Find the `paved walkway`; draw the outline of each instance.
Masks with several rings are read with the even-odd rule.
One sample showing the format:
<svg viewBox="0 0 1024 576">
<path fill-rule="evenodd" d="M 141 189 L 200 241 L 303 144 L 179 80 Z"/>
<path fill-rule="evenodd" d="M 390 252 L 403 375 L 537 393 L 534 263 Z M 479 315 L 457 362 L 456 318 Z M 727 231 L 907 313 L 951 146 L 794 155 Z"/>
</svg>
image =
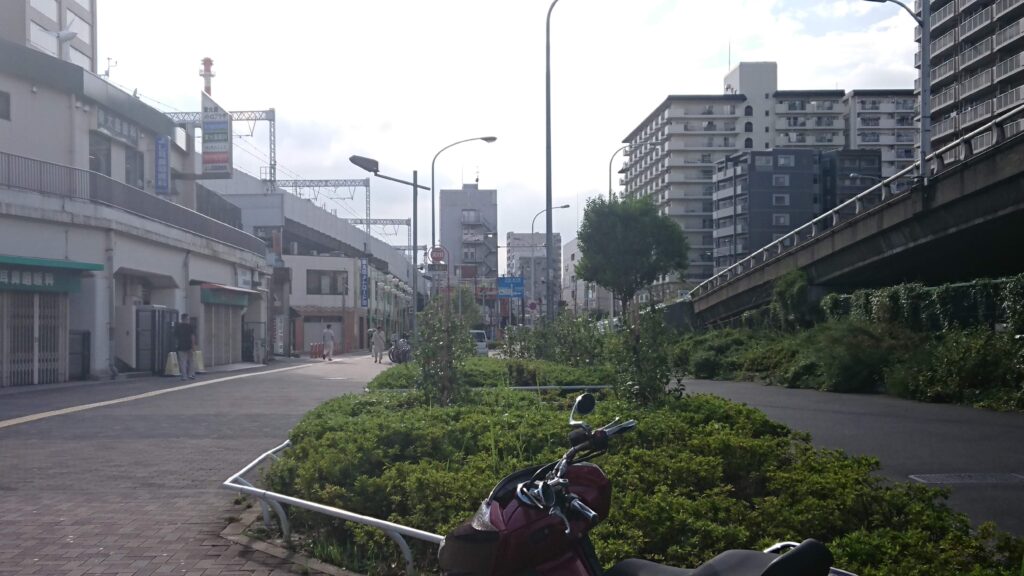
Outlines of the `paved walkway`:
<svg viewBox="0 0 1024 576">
<path fill-rule="evenodd" d="M 332 362 L 289 366 L 291 370 L 271 372 L 278 364 L 250 374 L 204 376 L 195 382 L 212 384 L 177 390 L 180 380 L 149 379 L 124 383 L 95 383 L 50 390 L 43 387 L 0 395 L 0 576 L 113 574 L 138 576 L 168 574 L 195 576 L 290 574 L 303 570 L 282 560 L 231 543 L 217 536 L 244 508 L 233 503 L 234 495 L 218 487 L 222 481 L 268 448 L 278 445 L 305 412 L 335 395 L 362 391 L 367 381 L 385 365 L 375 365 L 365 355 L 343 357 Z M 137 399 L 76 411 L 76 406 L 138 395 Z M 15 419 L 55 411 L 59 413 L 22 423 L 9 424 Z"/>
</svg>

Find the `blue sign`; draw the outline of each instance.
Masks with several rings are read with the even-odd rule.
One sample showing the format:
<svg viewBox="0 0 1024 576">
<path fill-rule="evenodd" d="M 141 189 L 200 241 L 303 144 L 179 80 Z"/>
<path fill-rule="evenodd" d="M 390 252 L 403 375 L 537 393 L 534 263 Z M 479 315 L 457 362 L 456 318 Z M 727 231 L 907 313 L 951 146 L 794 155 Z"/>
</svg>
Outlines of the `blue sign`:
<svg viewBox="0 0 1024 576">
<path fill-rule="evenodd" d="M 168 136 L 157 136 L 155 143 L 155 155 L 154 172 L 155 192 L 159 194 L 168 194 L 170 191 L 170 175 L 169 140 Z"/>
<path fill-rule="evenodd" d="M 360 258 L 360 277 L 361 307 L 365 308 L 369 308 L 369 286 L 368 263 L 367 258 Z"/>
<path fill-rule="evenodd" d="M 498 298 L 520 298 L 524 297 L 524 283 L 522 277 L 514 276 L 498 277 Z"/>
</svg>

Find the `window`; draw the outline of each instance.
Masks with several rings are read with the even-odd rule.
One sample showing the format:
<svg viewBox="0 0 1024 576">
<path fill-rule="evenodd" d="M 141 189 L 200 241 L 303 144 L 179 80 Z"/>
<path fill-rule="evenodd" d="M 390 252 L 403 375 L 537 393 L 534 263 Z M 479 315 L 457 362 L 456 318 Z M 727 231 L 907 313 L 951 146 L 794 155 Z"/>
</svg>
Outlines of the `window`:
<svg viewBox="0 0 1024 576">
<path fill-rule="evenodd" d="M 773 226 L 790 226 L 790 215 L 787 213 L 783 213 L 781 214 L 772 214 L 772 222 Z"/>
<path fill-rule="evenodd" d="M 765 126 L 764 131 L 765 133 L 769 133 L 770 130 L 768 126 Z"/>
<path fill-rule="evenodd" d="M 767 117 L 769 117 L 770 113 L 769 110 L 765 110 L 764 112 L 764 116 Z"/>
<path fill-rule="evenodd" d="M 100 133 L 91 131 L 89 135 L 89 149 L 90 171 L 96 172 L 107 176 L 111 176 L 111 143 L 110 139 Z"/>
<path fill-rule="evenodd" d="M 0 119 L 5 120 L 11 120 L 11 106 L 10 95 L 8 92 L 0 91 Z"/>
<path fill-rule="evenodd" d="M 91 25 L 84 21 L 70 10 L 66 10 L 66 20 L 69 24 L 69 30 L 78 34 L 76 39 L 80 40 L 87 44 L 92 44 L 92 29 Z"/>
<path fill-rule="evenodd" d="M 744 132 L 750 133 L 753 132 L 753 126 L 752 122 L 746 122 L 744 125 Z"/>
<path fill-rule="evenodd" d="M 307 274 L 306 295 L 344 295 L 348 294 L 348 271 L 340 271 L 313 270 L 307 270 Z"/>
<path fill-rule="evenodd" d="M 32 20 L 30 27 L 30 40 L 33 45 L 54 57 L 58 55 L 58 42 L 56 36 L 50 32 L 43 26 Z"/>
<path fill-rule="evenodd" d="M 773 187 L 788 187 L 790 184 L 790 178 L 788 174 L 773 174 Z"/>
<path fill-rule="evenodd" d="M 72 46 L 68 51 L 69 61 L 87 70 L 91 70 L 92 66 L 92 60 L 89 56 Z"/>
<path fill-rule="evenodd" d="M 746 138 L 744 142 L 744 148 L 748 149 L 752 149 L 753 147 L 753 140 L 750 138 Z"/>
<path fill-rule="evenodd" d="M 748 117 L 753 116 L 753 107 L 748 105 L 749 106 L 746 106 L 744 111 L 744 115 Z"/>
<path fill-rule="evenodd" d="M 777 166 L 782 167 L 795 167 L 795 156 L 791 155 L 779 155 L 777 158 Z"/>
<path fill-rule="evenodd" d="M 126 149 L 125 156 L 125 183 L 130 186 L 141 189 L 145 187 L 144 178 L 144 157 L 142 153 L 133 149 Z"/>
<path fill-rule="evenodd" d="M 773 206 L 790 206 L 790 194 L 772 194 L 772 202 Z"/>
<path fill-rule="evenodd" d="M 861 134 L 861 141 L 868 143 L 876 143 L 880 142 L 880 134 L 877 132 L 865 132 Z"/>
<path fill-rule="evenodd" d="M 755 157 L 755 168 L 772 168 L 772 160 L 771 156 L 759 155 Z"/>
<path fill-rule="evenodd" d="M 52 21 L 56 22 L 58 17 L 58 9 L 57 0 L 30 0 L 30 5 Z"/>
<path fill-rule="evenodd" d="M 706 153 L 701 155 L 701 163 L 711 163 L 712 161 L 712 156 L 710 153 Z"/>
</svg>

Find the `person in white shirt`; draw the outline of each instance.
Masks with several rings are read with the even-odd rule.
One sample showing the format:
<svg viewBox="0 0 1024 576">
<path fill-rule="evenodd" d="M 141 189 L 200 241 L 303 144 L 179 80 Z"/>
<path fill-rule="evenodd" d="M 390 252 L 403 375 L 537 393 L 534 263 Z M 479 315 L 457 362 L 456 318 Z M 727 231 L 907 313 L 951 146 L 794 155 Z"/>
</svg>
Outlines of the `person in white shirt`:
<svg viewBox="0 0 1024 576">
<path fill-rule="evenodd" d="M 333 352 L 335 341 L 335 336 L 329 323 L 322 333 L 323 351 L 324 358 L 329 361 L 333 361 Z"/>
</svg>

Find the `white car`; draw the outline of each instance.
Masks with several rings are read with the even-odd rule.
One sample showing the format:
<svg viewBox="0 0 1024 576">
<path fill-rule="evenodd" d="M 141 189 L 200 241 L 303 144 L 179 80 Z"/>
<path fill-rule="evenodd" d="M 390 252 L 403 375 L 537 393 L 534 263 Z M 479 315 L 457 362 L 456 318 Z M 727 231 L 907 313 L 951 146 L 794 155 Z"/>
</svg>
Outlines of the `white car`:
<svg viewBox="0 0 1024 576">
<path fill-rule="evenodd" d="M 474 342 L 476 354 L 480 356 L 488 356 L 487 339 L 486 332 L 482 330 L 470 330 L 470 334 Z"/>
</svg>

